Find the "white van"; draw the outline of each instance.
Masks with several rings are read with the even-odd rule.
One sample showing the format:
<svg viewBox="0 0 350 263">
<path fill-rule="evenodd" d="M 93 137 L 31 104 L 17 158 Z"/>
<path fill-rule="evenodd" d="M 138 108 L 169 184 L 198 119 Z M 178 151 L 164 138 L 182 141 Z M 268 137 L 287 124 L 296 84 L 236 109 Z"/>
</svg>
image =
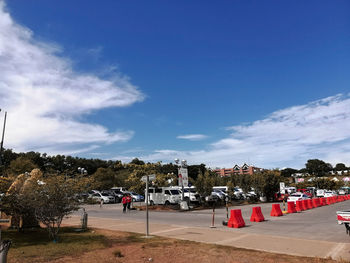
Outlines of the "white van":
<svg viewBox="0 0 350 263">
<path fill-rule="evenodd" d="M 149 189 L 149 204 L 152 205 L 156 205 L 160 204 L 164 205 L 177 204 L 181 201 L 181 194 L 178 189 L 176 189 L 172 187 L 161 187 L 157 188 L 151 187 Z"/>
</svg>

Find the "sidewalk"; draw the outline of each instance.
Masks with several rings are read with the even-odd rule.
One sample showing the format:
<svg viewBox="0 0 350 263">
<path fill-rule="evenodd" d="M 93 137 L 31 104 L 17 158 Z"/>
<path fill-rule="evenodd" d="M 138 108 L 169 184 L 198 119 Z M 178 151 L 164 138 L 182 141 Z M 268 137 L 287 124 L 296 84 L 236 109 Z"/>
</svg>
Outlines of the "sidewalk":
<svg viewBox="0 0 350 263">
<path fill-rule="evenodd" d="M 313 257 L 338 259 L 350 260 L 350 243 L 342 243 L 302 239 L 267 235 L 247 233 L 243 233 L 240 229 L 224 228 L 216 228 L 190 227 L 175 225 L 160 224 L 150 223 L 149 228 L 150 235 L 154 235 L 171 238 L 185 240 L 214 244 L 243 248 L 290 255 Z M 118 219 L 112 219 L 93 217 L 88 217 L 88 227 L 95 228 L 132 232 L 145 234 L 146 230 L 146 226 L 144 222 Z M 74 216 L 64 220 L 62 224 L 69 225 L 80 225 L 80 217 Z"/>
</svg>

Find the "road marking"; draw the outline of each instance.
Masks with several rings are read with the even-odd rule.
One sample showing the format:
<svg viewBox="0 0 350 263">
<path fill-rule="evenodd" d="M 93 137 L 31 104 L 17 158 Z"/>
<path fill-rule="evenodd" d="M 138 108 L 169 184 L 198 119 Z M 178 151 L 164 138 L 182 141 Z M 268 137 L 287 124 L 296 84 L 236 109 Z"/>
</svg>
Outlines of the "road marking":
<svg viewBox="0 0 350 263">
<path fill-rule="evenodd" d="M 187 229 L 190 227 L 180 227 L 176 228 L 170 229 L 154 232 L 151 233 L 154 234 L 156 235 L 157 234 L 169 232 L 179 230 Z"/>
<path fill-rule="evenodd" d="M 243 235 L 228 239 L 216 242 L 214 243 L 217 244 L 224 244 L 232 241 L 236 241 L 243 238 L 252 235 L 250 234 L 243 234 Z"/>
<path fill-rule="evenodd" d="M 343 250 L 346 244 L 344 243 L 340 243 L 338 244 L 332 248 L 332 250 L 325 256 L 328 257 L 332 257 L 330 258 L 335 259 L 337 258 L 337 254 L 342 250 Z"/>
</svg>

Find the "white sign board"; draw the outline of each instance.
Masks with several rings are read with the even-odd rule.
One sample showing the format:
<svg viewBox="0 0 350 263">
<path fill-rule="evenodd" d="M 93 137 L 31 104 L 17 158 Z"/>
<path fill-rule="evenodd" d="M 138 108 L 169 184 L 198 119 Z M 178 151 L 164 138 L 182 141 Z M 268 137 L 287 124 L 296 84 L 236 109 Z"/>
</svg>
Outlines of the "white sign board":
<svg viewBox="0 0 350 263">
<path fill-rule="evenodd" d="M 285 194 L 285 183 L 284 182 L 280 182 L 280 192 L 281 194 Z"/>
<path fill-rule="evenodd" d="M 179 185 L 180 186 L 188 187 L 188 172 L 187 168 L 179 168 L 179 175 L 178 179 Z"/>
<path fill-rule="evenodd" d="M 154 174 L 152 174 L 148 176 L 149 180 L 150 181 L 154 181 L 156 179 L 156 175 Z M 142 182 L 146 182 L 147 178 L 147 176 L 142 176 L 141 180 Z"/>
</svg>

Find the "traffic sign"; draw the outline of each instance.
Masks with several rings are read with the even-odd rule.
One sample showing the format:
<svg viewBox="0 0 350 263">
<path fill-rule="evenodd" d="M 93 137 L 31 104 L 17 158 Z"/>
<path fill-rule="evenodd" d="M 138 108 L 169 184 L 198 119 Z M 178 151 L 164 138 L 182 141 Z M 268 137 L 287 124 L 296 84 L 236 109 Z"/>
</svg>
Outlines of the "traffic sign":
<svg viewBox="0 0 350 263">
<path fill-rule="evenodd" d="M 156 175 L 154 174 L 150 174 L 152 175 L 148 175 L 148 180 L 150 181 L 154 181 L 156 179 Z M 141 181 L 146 182 L 147 178 L 147 176 L 142 176 Z"/>
</svg>

